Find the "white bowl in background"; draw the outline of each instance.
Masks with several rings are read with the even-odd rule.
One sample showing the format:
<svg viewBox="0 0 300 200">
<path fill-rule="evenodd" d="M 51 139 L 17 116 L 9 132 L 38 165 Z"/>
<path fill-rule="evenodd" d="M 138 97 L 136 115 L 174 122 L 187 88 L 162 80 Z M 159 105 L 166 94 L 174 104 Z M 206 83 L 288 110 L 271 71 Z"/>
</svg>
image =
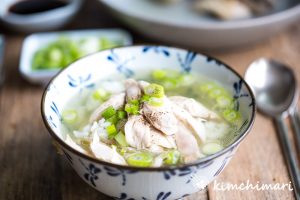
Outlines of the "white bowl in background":
<svg viewBox="0 0 300 200">
<path fill-rule="evenodd" d="M 104 37 L 108 39 L 114 40 L 118 40 L 123 42 L 121 46 L 126 45 L 132 45 L 132 39 L 129 33 L 123 30 L 119 29 L 92 29 L 90 30 L 63 31 L 58 32 L 38 33 L 27 36 L 24 41 L 22 46 L 20 62 L 19 66 L 19 70 L 22 76 L 30 82 L 35 83 L 47 84 L 53 76 L 57 74 L 61 70 L 59 69 L 51 70 L 47 69 L 35 70 L 32 69 L 32 60 L 36 52 L 41 48 L 52 42 L 57 40 L 59 37 L 63 36 L 72 39 L 77 40 L 81 38 L 90 37 L 100 37 L 98 38 Z"/>
<path fill-rule="evenodd" d="M 27 32 L 46 31 L 56 29 L 61 27 L 70 21 L 75 15 L 79 10 L 82 4 L 82 0 L 69 0 L 68 4 L 62 7 L 57 8 L 42 12 L 32 14 L 22 15 L 10 13 L 8 12 L 8 8 L 19 0 L 1 0 L 0 13 L 0 20 L 4 22 L 5 25 L 14 30 L 22 32 Z"/>
<path fill-rule="evenodd" d="M 206 16 L 202 16 L 197 13 L 193 12 L 189 1 L 183 1 L 179 4 L 167 6 L 156 4 L 149 0 L 98 0 L 115 15 L 121 20 L 148 37 L 173 44 L 180 45 L 186 47 L 199 49 L 200 48 L 207 50 L 223 50 L 227 48 L 239 47 L 253 44 L 282 30 L 292 24 L 300 21 L 300 5 L 298 0 L 277 0 L 278 5 L 275 11 L 268 15 L 241 20 L 223 21 L 215 20 Z"/>
</svg>

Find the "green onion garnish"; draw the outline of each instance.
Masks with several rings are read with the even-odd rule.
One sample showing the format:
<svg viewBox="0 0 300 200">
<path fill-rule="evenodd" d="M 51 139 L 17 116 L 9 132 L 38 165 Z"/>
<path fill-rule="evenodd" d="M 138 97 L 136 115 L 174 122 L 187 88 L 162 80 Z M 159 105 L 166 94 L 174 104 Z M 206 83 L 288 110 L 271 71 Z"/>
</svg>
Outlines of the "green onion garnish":
<svg viewBox="0 0 300 200">
<path fill-rule="evenodd" d="M 126 118 L 126 112 L 124 111 L 117 111 L 117 115 L 118 119 L 121 119 L 119 120 L 124 119 Z"/>
<path fill-rule="evenodd" d="M 211 142 L 212 143 L 209 143 L 205 144 L 202 148 L 202 152 L 207 155 L 210 155 L 215 153 L 223 149 L 223 148 L 220 144 Z"/>
<path fill-rule="evenodd" d="M 208 96 L 213 99 L 215 99 L 225 94 L 225 92 L 223 88 L 219 87 L 216 87 L 212 89 L 208 92 Z"/>
<path fill-rule="evenodd" d="M 173 151 L 169 151 L 162 154 L 163 160 L 166 165 L 174 165 L 178 163 L 180 156 L 180 155 L 179 151 L 175 150 L 171 150 Z"/>
<path fill-rule="evenodd" d="M 109 107 L 105 109 L 102 113 L 102 118 L 103 116 L 106 120 L 107 119 L 111 117 L 116 114 L 116 110 L 112 107 L 114 106 L 109 106 Z"/>
<path fill-rule="evenodd" d="M 117 115 L 116 114 L 112 116 L 109 118 L 105 120 L 109 122 L 112 124 L 117 124 L 119 120 Z"/>
<path fill-rule="evenodd" d="M 164 102 L 163 99 L 164 98 L 161 98 L 151 97 L 148 102 L 150 105 L 160 107 L 158 106 L 162 106 Z"/>
<path fill-rule="evenodd" d="M 104 101 L 107 100 L 107 99 L 110 94 L 108 92 L 101 88 L 97 89 L 97 90 L 93 92 L 92 97 L 96 100 L 100 101 Z"/>
<path fill-rule="evenodd" d="M 173 90 L 177 88 L 178 86 L 178 80 L 171 78 L 173 79 L 169 78 L 171 79 L 162 80 L 164 81 L 161 83 L 166 89 L 167 90 Z"/>
<path fill-rule="evenodd" d="M 157 69 L 159 70 L 154 70 L 152 73 L 152 75 L 153 79 L 157 80 L 161 80 L 165 78 L 167 74 L 167 72 L 163 70 L 161 70 Z"/>
<path fill-rule="evenodd" d="M 164 96 L 164 90 L 163 86 L 156 84 L 151 84 L 149 85 L 144 88 L 144 92 L 145 94 L 150 96 L 151 97 L 156 97 L 160 98 Z"/>
<path fill-rule="evenodd" d="M 182 74 L 179 78 L 180 85 L 187 86 L 193 84 L 194 80 L 194 76 L 188 73 L 184 73 L 186 74 Z"/>
<path fill-rule="evenodd" d="M 111 125 L 110 125 L 106 127 L 106 131 L 108 135 L 108 138 L 111 139 L 115 137 L 117 133 L 117 130 L 114 124 L 113 124 Z"/>
<path fill-rule="evenodd" d="M 127 156 L 127 161 L 128 165 L 132 166 L 143 167 L 147 167 L 151 166 L 151 165 L 153 161 L 153 157 L 150 153 L 144 152 L 139 152 L 137 153 L 131 154 L 128 158 Z"/>
<path fill-rule="evenodd" d="M 222 112 L 223 116 L 227 121 L 232 123 L 238 121 L 240 118 L 241 117 L 239 112 L 236 111 L 231 109 L 226 109 L 223 113 Z"/>
<path fill-rule="evenodd" d="M 139 106 L 140 108 L 139 101 L 137 100 L 133 100 L 129 102 L 125 105 L 125 112 L 126 110 L 127 114 L 131 114 L 134 115 L 139 114 Z"/>
<path fill-rule="evenodd" d="M 125 147 L 128 146 L 128 145 L 124 134 L 121 130 L 114 138 L 118 143 L 121 147 Z"/>
<path fill-rule="evenodd" d="M 131 100 L 130 99 L 129 104 L 135 105 L 138 105 L 139 107 L 139 100 L 135 99 Z"/>
<path fill-rule="evenodd" d="M 217 96 L 216 103 L 217 101 L 217 106 L 221 108 L 226 108 L 231 107 L 233 101 L 234 100 L 226 95 L 222 95 L 218 97 Z"/>
<path fill-rule="evenodd" d="M 63 110 L 62 117 L 63 121 L 69 124 L 72 124 L 76 122 L 78 117 L 78 114 L 76 110 L 65 110 L 64 112 Z"/>
<path fill-rule="evenodd" d="M 143 95 L 140 100 L 142 102 L 148 102 L 150 98 L 150 96 L 148 95 Z"/>
<path fill-rule="evenodd" d="M 211 82 L 207 82 L 207 83 L 199 85 L 199 88 L 200 92 L 204 93 L 208 93 L 209 91 L 214 89 L 215 87 L 216 89 L 216 84 Z"/>
</svg>

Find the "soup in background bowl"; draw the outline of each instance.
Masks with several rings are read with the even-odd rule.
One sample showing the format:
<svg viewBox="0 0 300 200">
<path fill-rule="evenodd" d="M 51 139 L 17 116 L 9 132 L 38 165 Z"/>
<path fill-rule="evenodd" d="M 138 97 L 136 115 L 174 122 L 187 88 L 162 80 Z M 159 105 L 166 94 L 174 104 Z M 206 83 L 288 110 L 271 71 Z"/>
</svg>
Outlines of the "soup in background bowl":
<svg viewBox="0 0 300 200">
<path fill-rule="evenodd" d="M 204 188 L 222 172 L 249 131 L 253 123 L 255 114 L 255 102 L 253 94 L 245 81 L 232 69 L 223 63 L 211 57 L 182 49 L 162 46 L 132 46 L 102 51 L 86 57 L 75 62 L 56 76 L 49 84 L 44 93 L 42 100 L 42 116 L 46 126 L 57 145 L 81 178 L 90 185 L 101 192 L 117 199 L 177 199 L 196 192 Z M 135 139 L 148 129 L 149 138 L 153 139 L 148 143 Z M 133 91 L 128 89 L 130 84 L 134 84 L 139 91 L 138 97 L 130 97 Z M 144 119 L 142 126 L 131 127 L 137 118 Z M 197 107 L 205 108 L 204 115 L 198 116 Z M 115 106 L 118 98 L 122 100 L 120 106 Z M 152 121 L 151 116 L 161 114 Z M 177 122 L 168 124 L 171 118 Z M 171 143 L 161 142 L 162 139 Z M 192 141 L 188 139 L 191 135 Z"/>
</svg>

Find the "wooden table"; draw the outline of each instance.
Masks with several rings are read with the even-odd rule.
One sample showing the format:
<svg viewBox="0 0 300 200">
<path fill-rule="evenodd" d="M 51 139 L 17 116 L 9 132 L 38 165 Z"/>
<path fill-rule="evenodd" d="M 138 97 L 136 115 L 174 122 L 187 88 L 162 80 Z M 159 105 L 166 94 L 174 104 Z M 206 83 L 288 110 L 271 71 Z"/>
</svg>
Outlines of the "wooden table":
<svg viewBox="0 0 300 200">
<path fill-rule="evenodd" d="M 1 28 L 7 38 L 4 64 L 6 71 L 6 80 L 0 90 L 0 199 L 7 200 L 14 199 L 21 200 L 50 199 L 56 200 L 63 199 L 67 200 L 86 199 L 110 199 L 85 184 L 61 156 L 56 154 L 47 131 L 42 122 L 40 111 L 40 104 L 43 87 L 31 85 L 20 76 L 18 70 L 21 44 L 26 35 L 8 32 Z M 258 114 L 252 131 L 241 145 L 238 151 L 226 169 L 218 178 L 217 182 L 242 183 L 248 180 L 254 184 L 258 181 L 262 183 L 289 183 L 290 180 L 273 124 L 270 119 Z M 298 80 L 300 80 L 300 23 L 284 32 L 261 43 L 250 47 L 229 52 L 217 53 L 211 53 L 235 68 L 242 75 L 248 64 L 255 59 L 262 56 L 272 57 L 280 60 L 292 66 L 296 73 Z M 287 190 L 281 191 L 258 191 L 254 190 L 246 191 L 216 191 L 211 184 L 207 190 L 186 198 L 195 200 L 216 199 L 220 200 L 243 199 L 294 199 L 293 193 Z M 87 1 L 82 10 L 80 15 L 64 29 L 76 29 L 110 27 L 124 27 L 115 20 L 95 1 Z M 151 43 L 152 41 L 132 32 L 136 43 L 143 42 Z"/>
</svg>

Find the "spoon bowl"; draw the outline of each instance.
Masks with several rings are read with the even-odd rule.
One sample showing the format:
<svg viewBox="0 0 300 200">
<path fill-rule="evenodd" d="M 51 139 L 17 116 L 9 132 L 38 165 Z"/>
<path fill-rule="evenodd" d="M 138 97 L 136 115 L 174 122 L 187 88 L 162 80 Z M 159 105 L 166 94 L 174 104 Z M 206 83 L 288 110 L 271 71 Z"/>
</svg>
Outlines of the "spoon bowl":
<svg viewBox="0 0 300 200">
<path fill-rule="evenodd" d="M 260 111 L 270 116 L 275 117 L 281 115 L 287 115 L 289 110 L 295 108 L 298 99 L 298 95 L 297 84 L 296 79 L 292 70 L 283 64 L 273 60 L 262 58 L 253 62 L 249 67 L 245 75 L 245 79 L 249 84 L 252 88 L 256 97 L 258 107 Z"/>
</svg>

